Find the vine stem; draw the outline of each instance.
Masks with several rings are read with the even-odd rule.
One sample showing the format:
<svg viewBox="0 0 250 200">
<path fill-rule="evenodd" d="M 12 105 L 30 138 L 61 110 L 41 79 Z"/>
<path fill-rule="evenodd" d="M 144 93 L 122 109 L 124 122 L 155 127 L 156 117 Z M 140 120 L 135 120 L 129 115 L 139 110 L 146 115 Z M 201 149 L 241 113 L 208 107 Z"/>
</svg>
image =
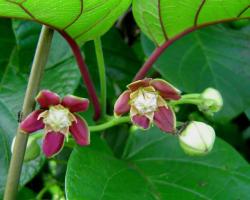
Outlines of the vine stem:
<svg viewBox="0 0 250 200">
<path fill-rule="evenodd" d="M 79 47 L 75 41 L 75 40 L 70 37 L 67 33 L 63 31 L 59 31 L 59 32 L 64 38 L 68 43 L 70 46 L 78 64 L 78 66 L 84 81 L 90 98 L 93 104 L 95 112 L 94 119 L 94 120 L 98 120 L 100 118 L 101 114 L 101 109 L 97 95 L 87 67 L 84 60 Z"/>
<path fill-rule="evenodd" d="M 39 89 L 41 79 L 47 60 L 50 48 L 53 35 L 53 30 L 43 25 L 40 36 L 36 50 L 35 55 L 33 62 L 26 91 L 23 105 L 22 110 L 22 118 L 24 118 L 33 110 L 35 106 L 35 102 L 34 98 L 37 93 Z M 14 200 L 16 197 L 23 162 L 28 136 L 28 134 L 21 133 L 18 128 L 15 143 L 8 173 L 7 180 L 4 197 L 4 200 Z"/>
<path fill-rule="evenodd" d="M 239 20 L 236 16 L 236 18 L 232 18 L 215 21 L 193 26 L 178 34 L 172 38 L 168 40 L 162 45 L 156 48 L 148 59 L 143 65 L 138 72 L 134 78 L 133 81 L 139 80 L 144 78 L 149 70 L 151 69 L 153 65 L 164 51 L 177 40 L 190 33 L 194 31 L 202 28 L 207 26 L 221 23 L 234 21 Z M 249 19 L 249 17 L 243 17 L 240 19 Z"/>
<path fill-rule="evenodd" d="M 106 80 L 106 75 L 104 59 L 102 47 L 101 37 L 97 37 L 94 41 L 95 49 L 97 60 L 99 72 L 100 83 L 101 93 L 101 100 L 102 112 L 102 116 L 105 116 L 106 114 L 106 109 L 107 103 L 106 105 L 107 97 Z"/>
</svg>

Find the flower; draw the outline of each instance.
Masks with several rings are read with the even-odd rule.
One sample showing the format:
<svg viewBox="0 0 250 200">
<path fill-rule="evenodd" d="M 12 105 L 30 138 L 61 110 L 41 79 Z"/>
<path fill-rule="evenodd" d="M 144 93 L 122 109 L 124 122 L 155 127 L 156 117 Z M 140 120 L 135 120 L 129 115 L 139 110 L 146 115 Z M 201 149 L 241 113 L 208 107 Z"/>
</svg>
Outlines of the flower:
<svg viewBox="0 0 250 200">
<path fill-rule="evenodd" d="M 179 141 L 180 145 L 186 154 L 193 155 L 205 155 L 211 151 L 212 150 L 215 139 L 215 133 L 214 129 L 210 126 L 202 122 L 192 121 L 185 128 L 180 134 L 179 137 Z"/>
<path fill-rule="evenodd" d="M 199 110 L 208 114 L 211 115 L 216 112 L 217 112 L 222 108 L 223 104 L 223 100 L 221 95 L 219 91 L 213 88 L 207 88 L 206 91 L 205 89 L 201 95 L 202 103 L 199 105 L 198 106 Z"/>
<path fill-rule="evenodd" d="M 114 108 L 114 113 L 118 116 L 126 113 L 130 111 L 131 122 L 136 125 L 144 129 L 149 128 L 152 122 L 162 130 L 166 132 L 175 132 L 176 122 L 175 115 L 171 107 L 167 104 L 165 100 L 176 100 L 180 99 L 180 91 L 167 82 L 161 79 L 155 79 L 147 78 L 145 79 L 136 81 L 128 85 L 128 90 L 124 91 L 119 97 L 116 102 Z"/>
<path fill-rule="evenodd" d="M 67 95 L 61 100 L 57 94 L 52 92 L 48 90 L 42 90 L 35 99 L 40 105 L 40 109 L 36 110 L 31 113 L 21 122 L 20 127 L 20 131 L 24 133 L 31 133 L 44 128 L 45 130 L 45 136 L 43 140 L 42 148 L 44 153 L 47 157 L 51 157 L 57 154 L 62 148 L 64 143 L 65 137 L 68 138 L 69 132 L 70 132 L 78 145 L 84 146 L 90 144 L 89 132 L 88 127 L 86 121 L 76 114 L 74 112 L 81 112 L 87 110 L 89 103 L 88 99 L 78 97 L 71 95 Z"/>
</svg>

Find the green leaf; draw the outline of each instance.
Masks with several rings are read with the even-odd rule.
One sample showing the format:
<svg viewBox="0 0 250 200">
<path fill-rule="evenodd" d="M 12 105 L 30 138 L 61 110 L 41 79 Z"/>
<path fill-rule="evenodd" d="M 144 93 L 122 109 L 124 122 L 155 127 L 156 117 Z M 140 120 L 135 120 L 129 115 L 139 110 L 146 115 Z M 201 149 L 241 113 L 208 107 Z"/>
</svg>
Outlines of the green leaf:
<svg viewBox="0 0 250 200">
<path fill-rule="evenodd" d="M 180 1 L 170 0 L 150 0 L 152 1 L 144 0 L 133 0 L 133 12 L 135 19 L 137 23 L 141 29 L 155 44 L 160 45 L 166 41 L 188 30 L 195 29 L 202 27 L 206 25 L 213 24 L 225 21 L 230 21 L 242 18 L 250 18 L 249 0 L 236 1 L 226 0 L 219 1 L 215 0 L 184 0 Z"/>
<path fill-rule="evenodd" d="M 1 112 L 0 121 L 0 143 L 1 147 L 0 152 L 0 169 L 1 167 L 0 174 L 0 199 L 3 194 L 9 167 L 11 155 L 11 147 L 12 141 L 16 133 L 17 127 L 17 119 L 8 108 L 6 104 L 1 100 L 0 101 L 0 114 Z M 41 153 L 36 159 L 28 162 L 24 162 L 24 164 L 22 170 L 21 179 L 20 181 L 21 185 L 24 185 L 29 181 L 38 173 L 42 166 L 44 162 L 44 157 Z"/>
<path fill-rule="evenodd" d="M 167 50 L 163 54 L 158 60 L 155 65 L 155 67 L 165 79 L 169 80 L 173 84 L 181 90 L 185 92 L 202 92 L 205 88 L 210 87 L 216 88 L 222 93 L 224 104 L 222 111 L 218 113 L 217 117 L 221 120 L 229 120 L 235 117 L 245 110 L 250 106 L 250 95 L 248 86 L 250 85 L 250 59 L 249 55 L 250 51 L 250 37 L 249 30 L 250 26 L 244 28 L 240 30 L 236 30 L 228 29 L 222 26 L 216 26 L 194 32 L 178 41 Z M 155 47 L 152 42 L 143 37 L 142 41 L 145 53 L 149 56 Z"/>
<path fill-rule="evenodd" d="M 31 20 L 48 25 L 57 29 L 63 31 L 67 32 L 71 37 L 75 39 L 80 43 L 88 41 L 100 36 L 106 32 L 114 23 L 121 14 L 130 6 L 131 0 L 79 0 L 75 0 L 67 1 L 69 0 L 55 1 L 51 0 L 43 1 L 33 1 L 29 0 L 22 1 L 4 0 L 0 0 L 0 16 L 9 17 L 19 18 L 24 19 Z"/>
<path fill-rule="evenodd" d="M 66 180 L 66 195 L 69 200 L 73 199 L 94 200 L 96 199 L 109 200 L 117 199 L 122 200 L 140 200 L 142 199 L 147 200 L 176 199 L 180 200 L 189 199 L 249 199 L 250 175 L 250 168 L 247 162 L 234 150 L 229 145 L 217 138 L 214 149 L 208 156 L 202 157 L 191 157 L 187 156 L 181 151 L 176 137 L 164 133 L 155 128 L 153 128 L 148 131 L 138 131 L 132 134 L 122 160 L 115 158 L 105 144 L 95 138 L 90 147 L 76 147 L 71 155 L 68 165 Z"/>
<path fill-rule="evenodd" d="M 14 47 L 16 42 L 15 39 L 14 35 L 11 29 L 11 20 L 1 19 L 0 20 L 0 51 L 1 49 L 0 58 L 0 67 L 1 71 L 5 70 L 5 68 L 9 60 L 12 50 Z M 0 75 L 0 79 L 1 81 L 3 75 L 1 72 Z"/>
</svg>

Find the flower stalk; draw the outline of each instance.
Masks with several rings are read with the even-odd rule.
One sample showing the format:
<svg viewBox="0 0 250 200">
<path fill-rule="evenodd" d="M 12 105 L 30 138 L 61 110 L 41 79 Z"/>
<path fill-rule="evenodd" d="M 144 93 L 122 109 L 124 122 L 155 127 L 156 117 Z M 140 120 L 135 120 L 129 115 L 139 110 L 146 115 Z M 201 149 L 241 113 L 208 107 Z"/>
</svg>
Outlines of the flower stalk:
<svg viewBox="0 0 250 200">
<path fill-rule="evenodd" d="M 106 115 L 106 101 L 107 97 L 106 80 L 106 73 L 104 59 L 102 47 L 101 38 L 99 37 L 94 40 L 94 42 L 96 55 L 97 59 L 99 74 L 100 83 L 101 95 L 101 100 L 102 112 L 102 116 Z"/>
<path fill-rule="evenodd" d="M 25 96 L 22 111 L 22 117 L 24 118 L 33 110 L 35 106 L 35 102 L 34 97 L 37 93 L 39 89 L 41 78 L 46 64 L 53 35 L 53 30 L 45 26 L 43 26 L 38 43 L 32 67 Z M 24 157 L 28 138 L 28 136 L 20 132 L 18 127 L 16 139 L 11 160 L 8 174 L 4 197 L 4 200 L 11 200 L 15 199 L 17 194 L 19 181 Z"/>
</svg>

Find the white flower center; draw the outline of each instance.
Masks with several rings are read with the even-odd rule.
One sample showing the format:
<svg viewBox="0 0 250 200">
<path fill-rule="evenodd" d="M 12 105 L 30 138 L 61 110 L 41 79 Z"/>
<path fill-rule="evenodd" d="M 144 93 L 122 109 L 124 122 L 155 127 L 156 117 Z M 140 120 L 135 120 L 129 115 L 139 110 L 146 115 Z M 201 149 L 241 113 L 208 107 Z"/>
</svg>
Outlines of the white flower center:
<svg viewBox="0 0 250 200">
<path fill-rule="evenodd" d="M 137 109 L 140 114 L 144 114 L 148 113 L 153 112 L 157 109 L 157 100 L 158 94 L 156 92 L 146 91 L 142 89 L 140 89 L 140 91 L 138 93 L 137 97 L 136 97 L 133 99 L 131 104 Z"/>
<path fill-rule="evenodd" d="M 58 106 L 52 106 L 46 111 L 40 114 L 39 118 L 43 117 L 43 121 L 48 132 L 49 131 L 54 131 L 58 132 L 59 131 L 67 135 L 68 129 L 71 125 L 73 123 L 71 122 L 76 120 L 73 114 L 66 108 L 60 105 L 56 105 Z"/>
</svg>

